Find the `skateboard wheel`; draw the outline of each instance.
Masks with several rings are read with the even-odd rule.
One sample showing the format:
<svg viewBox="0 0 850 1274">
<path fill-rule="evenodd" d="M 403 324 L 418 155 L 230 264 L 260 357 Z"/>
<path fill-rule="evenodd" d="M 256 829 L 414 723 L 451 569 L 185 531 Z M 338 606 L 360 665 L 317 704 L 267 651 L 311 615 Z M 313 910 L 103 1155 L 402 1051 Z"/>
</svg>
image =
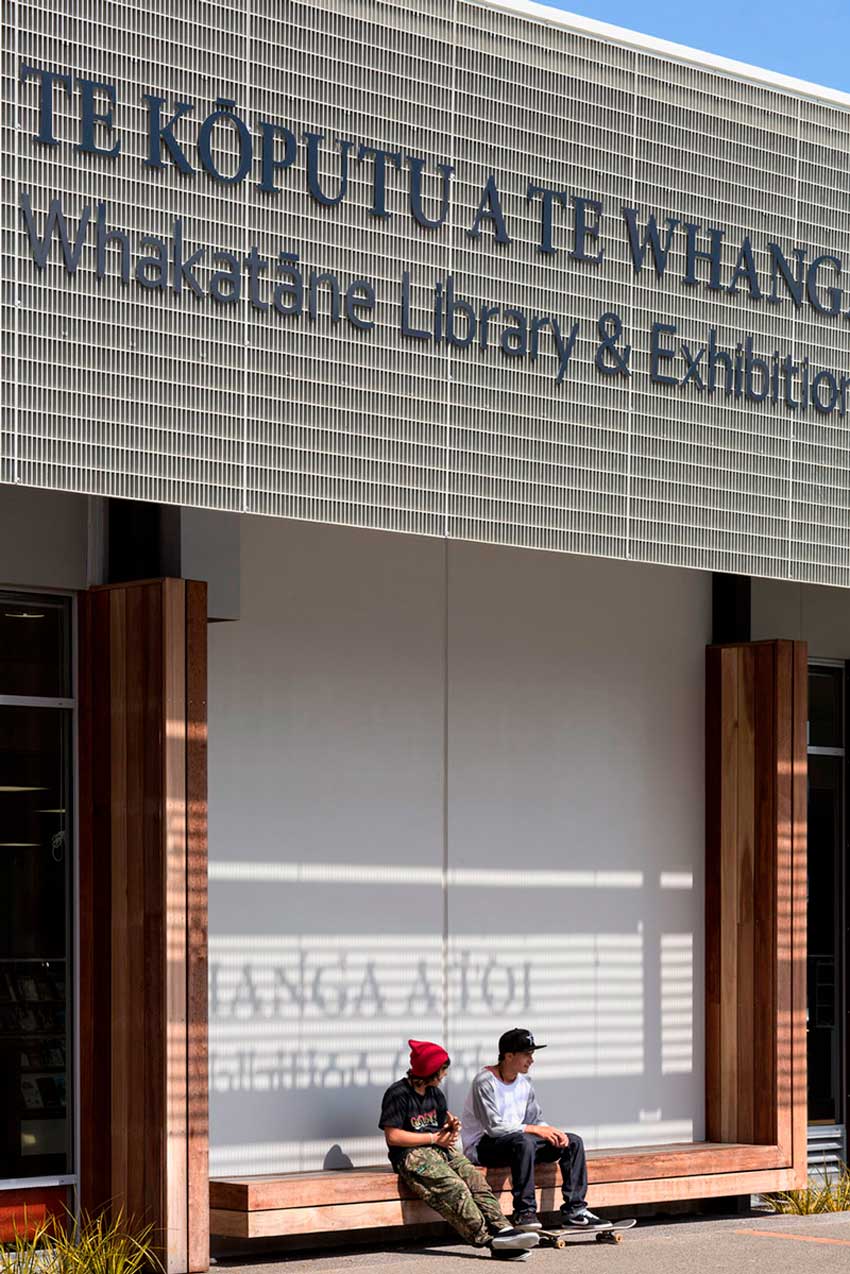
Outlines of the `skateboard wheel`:
<svg viewBox="0 0 850 1274">
<path fill-rule="evenodd" d="M 566 1245 L 566 1240 L 562 1239 L 558 1239 L 554 1241 L 553 1246 L 557 1249 L 563 1249 Z"/>
</svg>

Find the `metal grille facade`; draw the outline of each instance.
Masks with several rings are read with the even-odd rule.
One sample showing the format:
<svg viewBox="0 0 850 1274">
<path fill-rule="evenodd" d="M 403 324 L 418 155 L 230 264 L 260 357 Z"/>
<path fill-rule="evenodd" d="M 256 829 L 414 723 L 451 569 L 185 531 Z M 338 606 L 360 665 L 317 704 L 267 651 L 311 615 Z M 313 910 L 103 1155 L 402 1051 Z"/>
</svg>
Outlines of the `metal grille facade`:
<svg viewBox="0 0 850 1274">
<path fill-rule="evenodd" d="M 724 273 L 733 269 L 740 241 L 751 234 L 757 267 L 767 272 L 767 241 L 850 258 L 850 114 L 838 95 L 806 96 L 764 79 L 749 81 L 589 31 L 580 21 L 458 0 L 382 3 L 377 0 L 203 0 L 196 4 L 83 0 L 77 5 L 12 3 L 7 11 L 3 72 L 3 262 L 4 406 L 0 436 L 0 480 L 7 483 L 850 586 L 847 420 L 650 384 L 647 351 L 653 322 L 676 324 L 679 339 L 698 345 L 712 326 L 726 349 L 750 335 L 757 350 L 783 349 L 840 373 L 850 374 L 848 319 L 682 285 L 683 239 L 675 238 L 668 276 L 632 270 L 621 207 L 724 228 Z M 114 244 L 100 280 L 90 233 L 76 274 L 68 275 L 55 242 L 45 269 L 36 270 L 19 210 L 23 190 L 41 227 L 51 200 L 60 197 L 72 229 L 85 205 L 105 204 L 107 223 L 131 234 L 168 236 L 178 216 L 188 243 L 245 254 L 253 243 L 274 262 L 282 250 L 298 253 L 300 269 L 373 279 L 378 297 L 374 330 L 259 313 L 246 300 L 227 307 L 121 282 Z M 280 121 L 296 134 L 322 133 L 320 180 L 332 191 L 340 177 L 331 142 L 348 137 L 455 166 L 454 199 L 447 223 L 438 232 L 421 229 L 408 215 L 404 175 L 388 170 L 386 219 L 370 218 L 371 167 L 352 161 L 348 199 L 334 208 L 321 208 L 305 194 L 303 150 L 273 197 L 257 190 L 259 160 L 240 186 L 145 167 L 147 117 L 141 99 L 151 93 L 194 102 L 193 133 L 221 96 L 235 99 L 240 119 Z M 436 280 L 452 276 L 459 296 L 582 323 L 568 375 L 556 386 L 557 359 L 547 338 L 536 361 L 402 339 L 395 316 L 401 270 L 408 270 L 418 314 L 427 310 Z M 56 147 L 38 146 L 37 85 L 19 80 L 21 62 L 115 83 L 119 161 L 78 153 L 79 101 L 54 93 Z M 535 251 L 540 212 L 525 201 L 529 181 L 604 200 L 602 268 Z M 621 314 L 634 351 L 632 378 L 601 376 L 594 365 L 596 319 L 612 308 Z M 496 174 L 513 242 L 499 247 L 487 227 L 476 241 L 467 235 L 488 174 Z M 424 202 L 433 216 L 439 185 L 428 175 Z"/>
</svg>

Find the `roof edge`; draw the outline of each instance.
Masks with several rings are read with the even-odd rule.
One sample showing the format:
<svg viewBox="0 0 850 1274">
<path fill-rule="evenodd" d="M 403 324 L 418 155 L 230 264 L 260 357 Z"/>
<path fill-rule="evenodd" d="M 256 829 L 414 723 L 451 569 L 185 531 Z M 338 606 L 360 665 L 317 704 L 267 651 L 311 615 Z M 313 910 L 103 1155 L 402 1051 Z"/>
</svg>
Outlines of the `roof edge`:
<svg viewBox="0 0 850 1274">
<path fill-rule="evenodd" d="M 737 80 L 776 90 L 785 94 L 850 110 L 850 93 L 845 92 L 695 49 L 571 13 L 529 0 L 466 0 L 473 7 L 491 8 L 563 28 L 578 34 L 591 36 L 606 42 L 645 53 L 674 60 L 702 69 L 716 72 Z"/>
</svg>

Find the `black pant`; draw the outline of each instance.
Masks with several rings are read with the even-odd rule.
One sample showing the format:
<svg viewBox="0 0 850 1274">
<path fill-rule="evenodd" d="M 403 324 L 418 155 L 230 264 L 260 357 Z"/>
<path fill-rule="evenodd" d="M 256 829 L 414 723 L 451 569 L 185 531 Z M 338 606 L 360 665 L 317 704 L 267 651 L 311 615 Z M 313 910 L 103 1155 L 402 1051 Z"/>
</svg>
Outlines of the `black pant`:
<svg viewBox="0 0 850 1274">
<path fill-rule="evenodd" d="M 574 1211 L 585 1205 L 587 1186 L 586 1156 L 582 1138 L 569 1132 L 567 1147 L 559 1147 L 534 1134 L 517 1132 L 496 1137 L 485 1135 L 478 1143 L 476 1149 L 479 1163 L 486 1167 L 510 1166 L 515 1215 L 537 1211 L 534 1175 L 535 1161 L 558 1162 L 560 1166 L 564 1204 L 568 1210 Z"/>
</svg>

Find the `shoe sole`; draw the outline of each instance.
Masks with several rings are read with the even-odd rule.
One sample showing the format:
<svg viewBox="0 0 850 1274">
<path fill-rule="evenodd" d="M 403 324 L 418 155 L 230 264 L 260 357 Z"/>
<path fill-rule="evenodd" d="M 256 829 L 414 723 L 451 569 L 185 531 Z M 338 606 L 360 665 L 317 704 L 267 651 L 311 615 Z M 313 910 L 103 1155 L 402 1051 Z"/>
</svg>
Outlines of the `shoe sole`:
<svg viewBox="0 0 850 1274">
<path fill-rule="evenodd" d="M 539 1245 L 539 1235 L 531 1231 L 526 1231 L 500 1242 L 497 1235 L 492 1241 L 490 1249 L 494 1252 L 507 1252 L 528 1250 Z"/>
</svg>

